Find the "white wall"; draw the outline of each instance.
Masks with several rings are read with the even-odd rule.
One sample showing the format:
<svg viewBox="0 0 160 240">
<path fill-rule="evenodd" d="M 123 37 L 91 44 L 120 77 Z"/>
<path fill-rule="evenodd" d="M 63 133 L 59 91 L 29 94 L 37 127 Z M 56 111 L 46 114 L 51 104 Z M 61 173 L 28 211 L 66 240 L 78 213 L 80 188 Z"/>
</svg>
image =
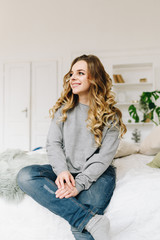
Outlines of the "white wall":
<svg viewBox="0 0 160 240">
<path fill-rule="evenodd" d="M 92 51 L 96 49 L 101 51 L 106 50 L 136 49 L 143 48 L 153 48 L 160 47 L 160 13 L 159 15 L 160 4 L 160 0 L 73 0 L 0 0 L 0 58 L 4 59 L 39 58 L 51 58 L 55 56 L 59 56 L 63 57 L 68 56 L 71 51 L 84 50 Z"/>
<path fill-rule="evenodd" d="M 71 52 L 84 51 L 82 52 L 105 51 L 116 51 L 132 49 L 155 49 L 160 47 L 160 13 L 159 15 L 160 4 L 160 0 L 72 0 L 0 0 L 0 60 L 4 61 L 19 60 L 36 60 L 42 59 L 49 60 L 55 58 L 59 60 L 61 68 L 59 75 L 60 86 L 62 77 L 69 67 L 71 59 Z"/>
<path fill-rule="evenodd" d="M 160 0 L 0 0 L 0 62 L 4 63 L 9 62 L 21 61 L 58 60 L 58 92 L 60 93 L 62 86 L 62 78 L 68 69 L 73 56 L 80 53 L 97 53 L 98 57 L 115 52 L 117 56 L 123 52 L 139 52 L 144 51 L 156 53 L 158 50 L 160 56 L 160 16 L 159 12 L 160 6 Z M 160 81 L 156 83 L 160 89 Z M 157 72 L 160 69 L 158 65 Z"/>
</svg>

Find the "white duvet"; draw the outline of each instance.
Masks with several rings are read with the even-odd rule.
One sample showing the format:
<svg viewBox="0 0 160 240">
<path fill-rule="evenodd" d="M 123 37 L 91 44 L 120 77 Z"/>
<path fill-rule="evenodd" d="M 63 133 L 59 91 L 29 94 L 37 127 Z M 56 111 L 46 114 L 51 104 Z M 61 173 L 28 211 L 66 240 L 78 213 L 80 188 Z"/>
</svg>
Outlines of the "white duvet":
<svg viewBox="0 0 160 240">
<path fill-rule="evenodd" d="M 147 156 L 139 154 L 135 154 L 130 156 L 121 158 L 115 160 L 115 165 L 117 168 L 117 185 L 113 196 L 108 208 L 107 208 L 105 213 L 110 220 L 112 240 L 160 240 L 160 169 L 153 169 L 145 164 L 153 159 L 153 156 Z M 64 220 L 50 212 L 36 203 L 29 197 L 25 195 L 25 199 L 20 203 L 16 205 L 15 203 L 9 203 L 0 198 L 0 239 L 3 240 L 73 240 L 74 238 L 70 230 L 69 224 Z"/>
</svg>

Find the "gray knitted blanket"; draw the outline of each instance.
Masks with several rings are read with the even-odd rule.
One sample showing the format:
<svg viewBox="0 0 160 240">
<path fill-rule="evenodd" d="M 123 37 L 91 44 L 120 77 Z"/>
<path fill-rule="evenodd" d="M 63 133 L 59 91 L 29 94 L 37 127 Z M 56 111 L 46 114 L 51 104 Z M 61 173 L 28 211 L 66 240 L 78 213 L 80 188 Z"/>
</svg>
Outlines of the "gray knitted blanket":
<svg viewBox="0 0 160 240">
<path fill-rule="evenodd" d="M 18 149 L 9 149 L 4 152 L 0 154 L 0 197 L 2 197 L 10 201 L 14 201 L 19 202 L 23 199 L 24 195 L 24 194 L 21 190 L 17 184 L 16 179 L 17 174 L 21 168 L 22 168 L 29 165 L 36 164 L 44 164 L 48 163 L 47 155 L 45 151 L 42 152 L 44 153 L 35 152 L 28 152 L 22 151 Z"/>
</svg>

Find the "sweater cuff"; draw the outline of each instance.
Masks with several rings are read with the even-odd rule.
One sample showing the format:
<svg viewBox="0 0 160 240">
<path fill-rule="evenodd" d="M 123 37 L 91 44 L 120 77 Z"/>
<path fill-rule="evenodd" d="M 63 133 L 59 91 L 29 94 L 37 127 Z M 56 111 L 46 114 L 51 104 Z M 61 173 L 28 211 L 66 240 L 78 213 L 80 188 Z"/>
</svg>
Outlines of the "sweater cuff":
<svg viewBox="0 0 160 240">
<path fill-rule="evenodd" d="M 80 185 L 76 180 L 75 182 L 75 186 L 79 193 L 84 190 L 84 186 Z"/>
</svg>

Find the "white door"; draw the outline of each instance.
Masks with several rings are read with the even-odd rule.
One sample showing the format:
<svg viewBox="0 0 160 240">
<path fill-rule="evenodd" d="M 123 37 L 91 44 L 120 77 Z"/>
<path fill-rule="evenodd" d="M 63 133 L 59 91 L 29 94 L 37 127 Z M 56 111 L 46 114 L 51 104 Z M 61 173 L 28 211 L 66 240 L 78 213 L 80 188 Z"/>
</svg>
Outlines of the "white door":
<svg viewBox="0 0 160 240">
<path fill-rule="evenodd" d="M 3 64 L 0 64 L 0 151 L 4 150 L 3 149 Z"/>
<path fill-rule="evenodd" d="M 5 148 L 16 148 L 20 149 L 29 150 L 30 146 L 30 63 L 9 63 L 5 65 L 5 78 L 4 87 L 5 91 L 4 98 L 4 144 Z"/>
<path fill-rule="evenodd" d="M 45 147 L 46 143 L 46 138 L 48 131 L 50 123 L 49 113 L 49 109 L 54 105 L 57 99 L 57 90 L 58 86 L 57 79 L 57 62 L 55 61 L 51 61 L 47 62 L 34 62 L 32 65 L 32 103 L 31 110 L 32 114 L 31 125 L 31 149 L 33 149 L 39 147 Z"/>
</svg>

